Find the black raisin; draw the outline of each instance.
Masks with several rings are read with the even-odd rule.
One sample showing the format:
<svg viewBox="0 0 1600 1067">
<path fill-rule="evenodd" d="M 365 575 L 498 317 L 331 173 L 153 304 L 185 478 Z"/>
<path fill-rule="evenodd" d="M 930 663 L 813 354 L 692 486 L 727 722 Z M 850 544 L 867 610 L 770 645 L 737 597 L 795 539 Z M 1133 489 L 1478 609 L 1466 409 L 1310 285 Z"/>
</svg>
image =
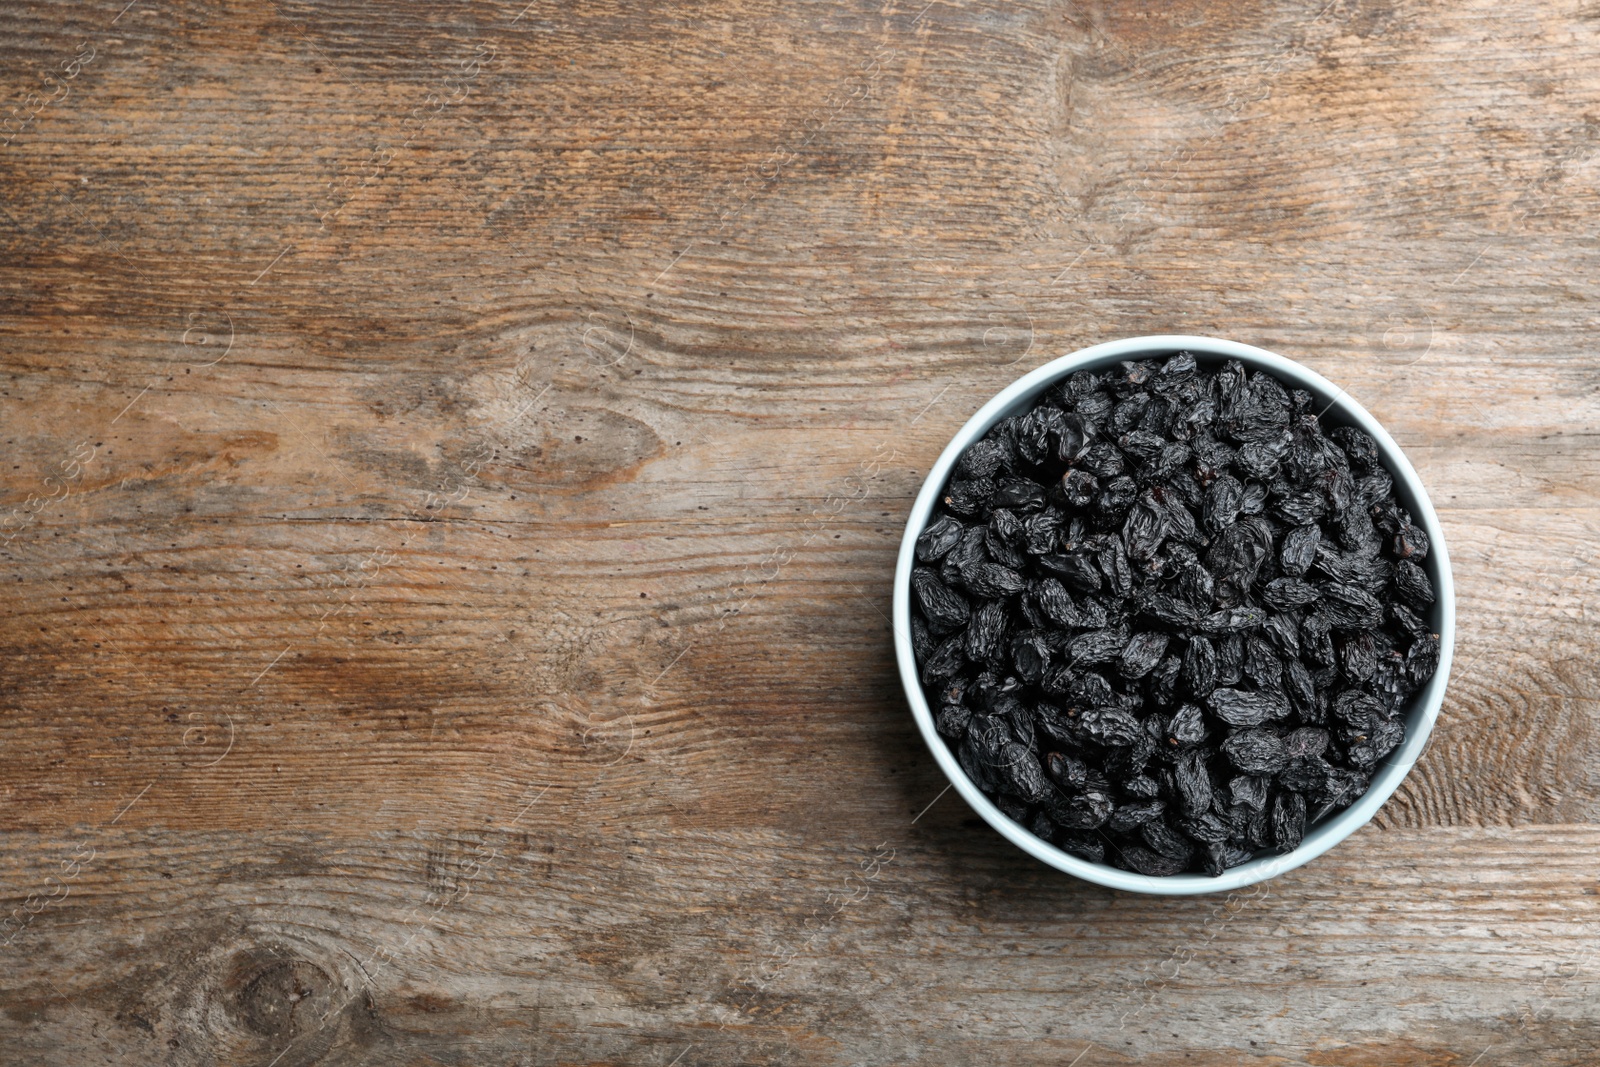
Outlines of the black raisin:
<svg viewBox="0 0 1600 1067">
<path fill-rule="evenodd" d="M 1394 535 L 1392 545 L 1394 554 L 1400 559 L 1418 561 L 1425 559 L 1430 547 L 1429 539 L 1422 529 L 1405 522 Z"/>
<path fill-rule="evenodd" d="M 1288 765 L 1289 759 L 1284 741 L 1274 732 L 1268 729 L 1248 728 L 1235 731 L 1221 746 L 1221 750 L 1238 770 L 1247 774 L 1258 775 L 1271 775 L 1280 772 Z"/>
<path fill-rule="evenodd" d="M 951 516 L 943 516 L 920 535 L 916 544 L 916 555 L 921 562 L 933 562 L 941 558 L 960 541 L 964 528 L 960 521 Z"/>
<path fill-rule="evenodd" d="M 1122 650 L 1119 665 L 1122 676 L 1132 679 L 1143 677 L 1151 672 L 1162 658 L 1170 639 L 1165 633 L 1147 632 L 1133 635 Z"/>
<path fill-rule="evenodd" d="M 1272 815 L 1273 845 L 1286 852 L 1297 848 L 1303 839 L 1306 817 L 1306 802 L 1299 793 L 1284 791 L 1276 794 L 1273 800 Z"/>
<path fill-rule="evenodd" d="M 1206 528 L 1214 534 L 1219 533 L 1233 524 L 1239 515 L 1244 495 L 1244 487 L 1240 480 L 1230 474 L 1225 473 L 1218 476 L 1206 490 L 1203 517 Z"/>
<path fill-rule="evenodd" d="M 1293 577 L 1301 577 L 1307 572 L 1316 558 L 1321 536 L 1317 527 L 1313 525 L 1293 527 L 1284 535 L 1280 555 L 1280 566 L 1285 575 Z"/>
<path fill-rule="evenodd" d="M 1245 806 L 1257 811 L 1262 810 L 1266 805 L 1270 780 L 1265 777 L 1253 775 L 1241 775 L 1230 779 L 1229 790 L 1233 803 Z"/>
<path fill-rule="evenodd" d="M 933 633 L 945 633 L 964 625 L 968 620 L 970 612 L 968 601 L 944 585 L 934 571 L 918 568 L 913 571 L 912 587 L 924 617 Z"/>
<path fill-rule="evenodd" d="M 1273 693 L 1255 693 L 1229 688 L 1218 688 L 1209 695 L 1207 703 L 1211 711 L 1222 721 L 1230 725 L 1243 727 L 1258 726 L 1268 721 L 1287 717 L 1290 709 L 1284 697 Z"/>
<path fill-rule="evenodd" d="M 1435 598 L 1432 584 L 1425 571 L 1415 563 L 1408 559 L 1403 559 L 1394 566 L 1394 585 L 1400 597 L 1409 605 L 1419 611 L 1426 611 L 1433 603 Z"/>
<path fill-rule="evenodd" d="M 1193 750 L 1184 753 L 1175 764 L 1174 771 L 1181 810 L 1187 815 L 1194 816 L 1204 812 L 1212 805 L 1213 792 L 1206 764 L 1206 755 L 1203 751 Z"/>
<path fill-rule="evenodd" d="M 1216 686 L 1217 676 L 1217 657 L 1215 645 L 1208 637 L 1196 636 L 1189 641 L 1184 656 L 1182 678 L 1187 691 L 1202 699 L 1207 698 Z"/>
</svg>

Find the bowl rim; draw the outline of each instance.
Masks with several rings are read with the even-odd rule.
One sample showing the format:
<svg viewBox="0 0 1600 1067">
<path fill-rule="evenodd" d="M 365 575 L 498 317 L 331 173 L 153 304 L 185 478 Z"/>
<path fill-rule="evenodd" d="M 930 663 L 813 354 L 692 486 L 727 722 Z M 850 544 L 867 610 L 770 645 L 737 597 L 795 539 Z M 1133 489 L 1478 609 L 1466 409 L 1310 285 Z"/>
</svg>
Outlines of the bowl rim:
<svg viewBox="0 0 1600 1067">
<path fill-rule="evenodd" d="M 911 508 L 896 565 L 892 603 L 892 624 L 896 656 L 903 687 L 921 736 L 950 783 L 979 816 L 1020 849 L 1058 870 L 1109 888 L 1159 895 L 1188 895 L 1235 890 L 1260 882 L 1314 860 L 1366 824 L 1391 796 L 1427 748 L 1445 695 L 1455 639 L 1455 596 L 1447 549 L 1435 510 L 1418 474 L 1393 438 L 1350 394 L 1310 368 L 1270 351 L 1231 340 L 1195 335 L 1143 335 L 1100 343 L 1061 356 L 1020 377 L 995 395 L 963 424 L 937 458 Z M 1148 876 L 1085 860 L 1042 840 L 1004 814 L 970 780 L 937 730 L 920 682 L 910 638 L 910 576 L 915 563 L 915 545 L 954 466 L 963 451 L 1001 419 L 1076 370 L 1133 359 L 1180 353 L 1239 359 L 1249 367 L 1267 369 L 1289 386 L 1308 389 L 1342 420 L 1361 428 L 1376 441 L 1385 467 L 1396 477 L 1396 494 L 1431 541 L 1427 564 L 1434 587 L 1441 648 L 1438 668 L 1429 684 L 1411 699 L 1405 742 L 1379 765 L 1365 794 L 1348 808 L 1308 831 L 1300 846 L 1286 854 L 1257 857 L 1214 878 L 1203 874 Z"/>
</svg>

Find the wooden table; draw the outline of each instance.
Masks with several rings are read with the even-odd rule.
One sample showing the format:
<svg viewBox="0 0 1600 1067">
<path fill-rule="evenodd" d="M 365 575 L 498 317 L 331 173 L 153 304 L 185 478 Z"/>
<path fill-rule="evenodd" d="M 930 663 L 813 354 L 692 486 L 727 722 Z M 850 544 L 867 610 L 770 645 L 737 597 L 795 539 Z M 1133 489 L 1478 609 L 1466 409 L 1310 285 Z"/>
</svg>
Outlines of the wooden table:
<svg viewBox="0 0 1600 1067">
<path fill-rule="evenodd" d="M 1600 1062 L 1600 763 L 1593 591 L 1600 482 L 1599 242 L 1600 16 L 1589 0 L 1073 6 L 1069 3 L 359 3 L 23 0 L 0 11 L 3 296 L 0 729 L 0 1061 L 9 1064 L 651 1064 L 1508 1065 Z M 1162 900 L 1106 891 L 1037 865 L 978 822 L 946 785 L 911 724 L 894 669 L 887 612 L 893 564 L 909 504 L 938 451 L 981 402 L 1024 371 L 1089 342 L 1156 331 L 1223 335 L 1288 353 L 1339 382 L 1392 430 L 1429 484 L 1450 540 L 1462 613 L 1456 667 L 1434 745 L 1376 822 L 1312 865 L 1230 896 Z"/>
</svg>

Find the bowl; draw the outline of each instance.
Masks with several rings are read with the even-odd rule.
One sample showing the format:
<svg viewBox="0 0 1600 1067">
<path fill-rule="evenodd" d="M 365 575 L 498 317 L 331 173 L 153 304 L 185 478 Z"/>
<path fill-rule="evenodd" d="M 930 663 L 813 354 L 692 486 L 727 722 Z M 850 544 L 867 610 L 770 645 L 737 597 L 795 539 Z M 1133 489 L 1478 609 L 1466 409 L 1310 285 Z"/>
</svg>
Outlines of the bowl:
<svg viewBox="0 0 1600 1067">
<path fill-rule="evenodd" d="M 1454 590 L 1445 542 L 1437 518 L 1420 478 L 1393 439 L 1359 403 L 1319 374 L 1283 356 L 1242 343 L 1198 336 L 1156 335 L 1106 342 L 1063 356 L 1018 379 L 993 398 L 965 423 L 936 460 L 911 510 L 898 560 L 893 593 L 893 628 L 897 662 L 911 711 L 926 743 L 955 790 L 990 826 L 1031 856 L 1070 875 L 1111 888 L 1152 894 L 1183 895 L 1228 891 L 1255 884 L 1313 860 L 1366 824 L 1397 788 L 1426 747 L 1445 694 L 1455 635 Z M 1040 838 L 1008 817 L 971 781 L 938 731 L 923 690 L 911 642 L 911 581 L 917 539 L 927 525 L 954 466 L 964 451 L 1004 418 L 1027 410 L 1042 392 L 1078 370 L 1104 370 L 1123 361 L 1167 356 L 1183 351 L 1192 352 L 1203 365 L 1236 358 L 1249 368 L 1269 371 L 1290 388 L 1304 388 L 1328 408 L 1324 422 L 1358 427 L 1376 441 L 1384 466 L 1393 475 L 1395 495 L 1432 542 L 1424 567 L 1435 588 L 1435 602 L 1428 620 L 1441 638 L 1439 665 L 1428 685 L 1413 696 L 1406 715 L 1406 740 L 1375 769 L 1368 791 L 1349 807 L 1308 828 L 1300 845 L 1290 852 L 1262 855 L 1213 877 L 1201 874 L 1147 876 L 1077 857 Z"/>
</svg>

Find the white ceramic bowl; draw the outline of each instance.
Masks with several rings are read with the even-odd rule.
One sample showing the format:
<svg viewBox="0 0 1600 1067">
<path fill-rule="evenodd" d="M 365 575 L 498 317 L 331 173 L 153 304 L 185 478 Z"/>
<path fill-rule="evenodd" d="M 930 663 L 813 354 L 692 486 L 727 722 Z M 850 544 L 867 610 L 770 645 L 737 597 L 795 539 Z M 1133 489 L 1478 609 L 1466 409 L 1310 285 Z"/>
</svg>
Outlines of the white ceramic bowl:
<svg viewBox="0 0 1600 1067">
<path fill-rule="evenodd" d="M 1021 849 L 1059 870 L 1108 887 L 1146 893 L 1182 895 L 1231 890 L 1253 884 L 1313 860 L 1365 824 L 1396 789 L 1425 749 L 1443 700 L 1452 657 L 1455 625 L 1454 590 L 1445 542 L 1436 515 L 1418 475 L 1391 437 L 1363 407 L 1323 377 L 1284 357 L 1241 343 L 1197 336 L 1161 335 L 1106 342 L 1063 356 L 1017 380 L 988 402 L 962 427 L 936 461 L 913 506 L 899 556 L 893 593 L 894 640 L 901 679 L 917 725 L 940 767 L 968 804 L 988 823 Z M 1042 391 L 1078 370 L 1103 370 L 1126 360 L 1162 357 L 1188 350 L 1205 362 L 1207 356 L 1238 359 L 1249 368 L 1264 368 L 1291 387 L 1303 388 L 1328 407 L 1327 422 L 1358 426 L 1376 441 L 1385 466 L 1395 478 L 1395 495 L 1432 543 L 1424 565 L 1437 597 L 1429 620 L 1442 639 L 1438 669 L 1429 684 L 1412 698 L 1404 743 L 1375 770 L 1368 791 L 1350 807 L 1308 829 L 1300 846 L 1289 853 L 1259 857 L 1214 877 L 1192 874 L 1163 877 L 1146 876 L 1078 858 L 1041 839 L 1002 813 L 970 780 L 937 730 L 921 684 L 910 637 L 910 585 L 916 540 L 927 525 L 953 467 L 964 451 L 1003 418 L 1027 410 Z"/>
</svg>

